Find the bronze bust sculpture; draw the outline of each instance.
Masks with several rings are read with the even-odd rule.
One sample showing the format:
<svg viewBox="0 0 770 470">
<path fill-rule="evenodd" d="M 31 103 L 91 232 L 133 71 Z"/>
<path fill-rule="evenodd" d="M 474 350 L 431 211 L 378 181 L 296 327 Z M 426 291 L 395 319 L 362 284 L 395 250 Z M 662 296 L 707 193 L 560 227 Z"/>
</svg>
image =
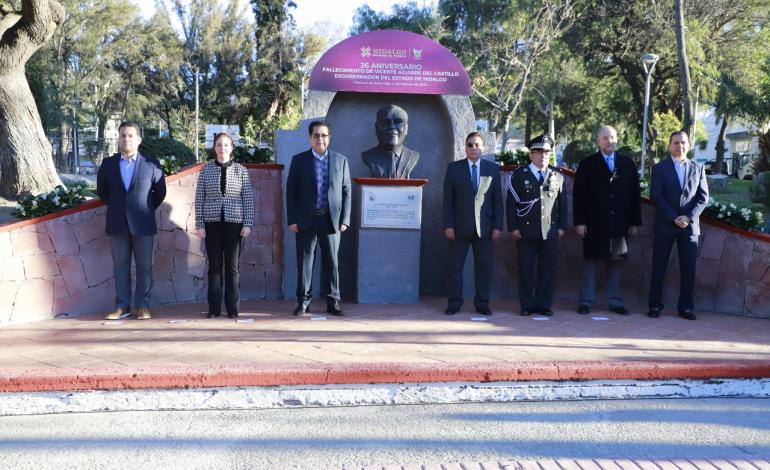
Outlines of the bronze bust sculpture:
<svg viewBox="0 0 770 470">
<path fill-rule="evenodd" d="M 411 172 L 416 165 L 419 158 L 419 153 L 404 146 L 403 144 L 408 131 L 408 116 L 405 110 L 395 105 L 387 105 L 377 111 L 375 129 L 378 141 L 378 145 L 361 153 L 361 155 L 370 172 L 371 177 L 380 178 L 409 179 Z"/>
</svg>

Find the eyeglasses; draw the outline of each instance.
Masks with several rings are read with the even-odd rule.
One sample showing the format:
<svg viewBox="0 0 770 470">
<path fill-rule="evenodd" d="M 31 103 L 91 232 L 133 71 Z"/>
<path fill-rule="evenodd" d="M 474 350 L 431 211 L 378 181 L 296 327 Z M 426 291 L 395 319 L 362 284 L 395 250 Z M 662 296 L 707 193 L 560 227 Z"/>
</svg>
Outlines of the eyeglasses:
<svg viewBox="0 0 770 470">
<path fill-rule="evenodd" d="M 476 143 L 468 143 L 466 144 L 467 148 L 481 148 L 482 146 L 482 144 Z"/>
<path fill-rule="evenodd" d="M 316 139 L 328 139 L 330 135 L 331 134 L 325 134 L 316 133 L 312 134 L 312 137 Z"/>
</svg>

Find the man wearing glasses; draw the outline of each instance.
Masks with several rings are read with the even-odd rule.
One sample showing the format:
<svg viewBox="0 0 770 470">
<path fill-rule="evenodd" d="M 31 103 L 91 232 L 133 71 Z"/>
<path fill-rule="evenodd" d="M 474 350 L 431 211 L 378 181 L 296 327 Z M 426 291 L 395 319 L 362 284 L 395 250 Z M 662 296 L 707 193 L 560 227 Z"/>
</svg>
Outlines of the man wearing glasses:
<svg viewBox="0 0 770 470">
<path fill-rule="evenodd" d="M 322 278 L 321 295 L 326 297 L 328 313 L 341 317 L 338 260 L 340 236 L 350 225 L 351 199 L 351 186 L 349 166 L 346 157 L 328 149 L 331 135 L 330 125 L 324 121 L 312 121 L 308 127 L 311 149 L 293 156 L 286 184 L 287 228 L 296 234 L 296 251 L 298 275 L 297 284 L 297 306 L 293 315 L 300 316 L 308 312 L 311 298 L 311 286 L 316 245 L 320 244 L 322 259 Z"/>
<path fill-rule="evenodd" d="M 472 132 L 466 139 L 466 159 L 453 162 L 447 167 L 444 183 L 443 215 L 445 236 L 451 243 L 451 268 L 448 286 L 449 299 L 445 314 L 452 315 L 459 311 L 463 303 L 463 269 L 469 246 L 473 248 L 476 293 L 474 299 L 475 311 L 484 315 L 491 315 L 489 300 L 492 266 L 493 241 L 501 237 L 503 215 L 502 194 L 499 168 L 495 163 L 481 160 L 484 144 L 480 133 Z"/>
<path fill-rule="evenodd" d="M 549 166 L 552 141 L 547 135 L 540 135 L 529 142 L 530 164 L 516 169 L 511 175 L 507 191 L 506 214 L 509 231 L 517 242 L 518 260 L 518 290 L 522 316 L 536 313 L 552 317 L 552 302 L 554 290 L 556 263 L 558 251 L 558 239 L 563 236 L 567 227 L 567 208 L 564 190 L 564 177 L 553 167 Z M 533 280 L 536 262 L 537 266 L 536 286 Z"/>
</svg>

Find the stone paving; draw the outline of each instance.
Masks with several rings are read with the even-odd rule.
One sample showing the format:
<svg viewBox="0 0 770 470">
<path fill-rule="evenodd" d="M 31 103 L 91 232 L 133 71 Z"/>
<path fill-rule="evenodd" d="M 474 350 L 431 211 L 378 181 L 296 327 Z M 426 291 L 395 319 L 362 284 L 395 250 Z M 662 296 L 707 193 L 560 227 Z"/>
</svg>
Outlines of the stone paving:
<svg viewBox="0 0 770 470">
<path fill-rule="evenodd" d="M 299 318 L 291 315 L 295 303 L 281 300 L 243 301 L 240 321 L 224 318 L 205 320 L 206 304 L 198 303 L 154 307 L 152 320 L 138 321 L 132 318 L 117 322 L 104 321 L 99 314 L 7 326 L 0 330 L 0 368 L 1 372 L 81 368 L 90 370 L 161 366 L 166 367 L 302 365 L 382 363 L 453 365 L 473 362 L 496 363 L 596 361 L 770 361 L 770 320 L 698 311 L 698 321 L 687 321 L 666 310 L 660 319 L 649 319 L 640 305 L 630 305 L 632 315 L 625 317 L 597 309 L 587 316 L 577 314 L 571 301 L 558 301 L 554 318 L 519 316 L 515 301 L 494 300 L 495 314 L 487 319 L 470 311 L 468 306 L 460 313 L 449 318 L 443 314 L 445 298 L 423 298 L 420 304 L 411 306 L 342 304 L 347 316 L 340 318 L 318 314 Z M 323 307 L 322 301 L 312 304 L 313 312 Z"/>
</svg>

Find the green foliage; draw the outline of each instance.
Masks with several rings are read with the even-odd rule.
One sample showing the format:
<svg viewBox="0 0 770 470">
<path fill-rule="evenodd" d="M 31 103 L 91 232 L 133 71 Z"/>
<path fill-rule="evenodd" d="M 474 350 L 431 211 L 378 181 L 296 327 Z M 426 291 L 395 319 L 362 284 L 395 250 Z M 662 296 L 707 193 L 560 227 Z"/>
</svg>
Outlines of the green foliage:
<svg viewBox="0 0 770 470">
<path fill-rule="evenodd" d="M 273 152 L 268 148 L 249 149 L 238 145 L 234 150 L 233 155 L 233 159 L 241 163 L 270 163 L 273 159 Z"/>
<path fill-rule="evenodd" d="M 770 172 L 770 129 L 766 132 L 760 132 L 758 136 L 758 143 L 759 153 L 752 163 L 754 175 L 764 172 Z"/>
<path fill-rule="evenodd" d="M 192 151 L 194 156 L 194 150 L 197 144 L 199 150 L 199 154 L 205 153 L 204 145 L 200 141 L 196 141 L 196 135 L 195 116 L 194 112 L 186 106 L 181 106 L 170 111 L 170 117 L 173 128 L 175 129 L 174 138 L 183 144 L 189 149 L 193 149 Z M 204 135 L 205 129 L 202 120 L 199 120 L 198 132 L 197 133 L 199 139 Z"/>
<path fill-rule="evenodd" d="M 513 151 L 504 151 L 495 155 L 495 160 L 502 163 L 504 165 L 524 165 L 529 163 L 529 153 L 528 148 L 522 147 L 516 149 Z"/>
<path fill-rule="evenodd" d="M 53 191 L 34 196 L 32 195 L 25 196 L 20 199 L 11 214 L 16 217 L 24 219 L 38 217 L 73 207 L 78 206 L 83 203 L 90 194 L 84 184 L 73 184 L 69 188 L 59 185 Z"/>
<path fill-rule="evenodd" d="M 616 149 L 618 154 L 626 155 L 636 161 L 640 160 L 641 152 L 640 147 L 631 145 L 624 145 Z"/>
<path fill-rule="evenodd" d="M 671 110 L 664 113 L 654 113 L 651 126 L 655 135 L 654 143 L 658 155 L 665 155 L 667 151 L 670 134 L 682 129 L 681 122 Z"/>
<path fill-rule="evenodd" d="M 575 167 L 580 160 L 596 152 L 596 147 L 593 142 L 585 140 L 575 140 L 567 144 L 563 151 L 563 161 L 570 167 Z"/>
<path fill-rule="evenodd" d="M 643 177 L 639 179 L 640 192 L 644 194 L 649 188 L 649 182 L 646 177 Z"/>
<path fill-rule="evenodd" d="M 195 156 L 193 151 L 183 143 L 174 139 L 168 138 L 148 138 L 143 140 L 139 148 L 140 153 L 154 157 L 158 159 L 165 175 L 177 173 L 181 167 L 195 163 Z"/>
<path fill-rule="evenodd" d="M 431 37 L 435 37 L 437 32 L 441 30 L 441 19 L 436 10 L 429 6 L 419 6 L 414 0 L 401 5 L 393 5 L 390 14 L 377 12 L 368 5 L 363 5 L 356 9 L 350 34 L 354 35 L 369 31 L 388 29 L 403 30 L 425 35 Z"/>
<path fill-rule="evenodd" d="M 733 203 L 726 204 L 716 201 L 710 197 L 708 205 L 704 211 L 704 215 L 714 219 L 745 230 L 754 231 L 761 231 L 764 224 L 764 219 L 762 211 L 755 207 L 739 207 Z"/>
<path fill-rule="evenodd" d="M 767 171 L 759 173 L 755 173 L 750 191 L 750 199 L 754 202 L 760 203 L 770 208 L 770 171 Z"/>
</svg>

